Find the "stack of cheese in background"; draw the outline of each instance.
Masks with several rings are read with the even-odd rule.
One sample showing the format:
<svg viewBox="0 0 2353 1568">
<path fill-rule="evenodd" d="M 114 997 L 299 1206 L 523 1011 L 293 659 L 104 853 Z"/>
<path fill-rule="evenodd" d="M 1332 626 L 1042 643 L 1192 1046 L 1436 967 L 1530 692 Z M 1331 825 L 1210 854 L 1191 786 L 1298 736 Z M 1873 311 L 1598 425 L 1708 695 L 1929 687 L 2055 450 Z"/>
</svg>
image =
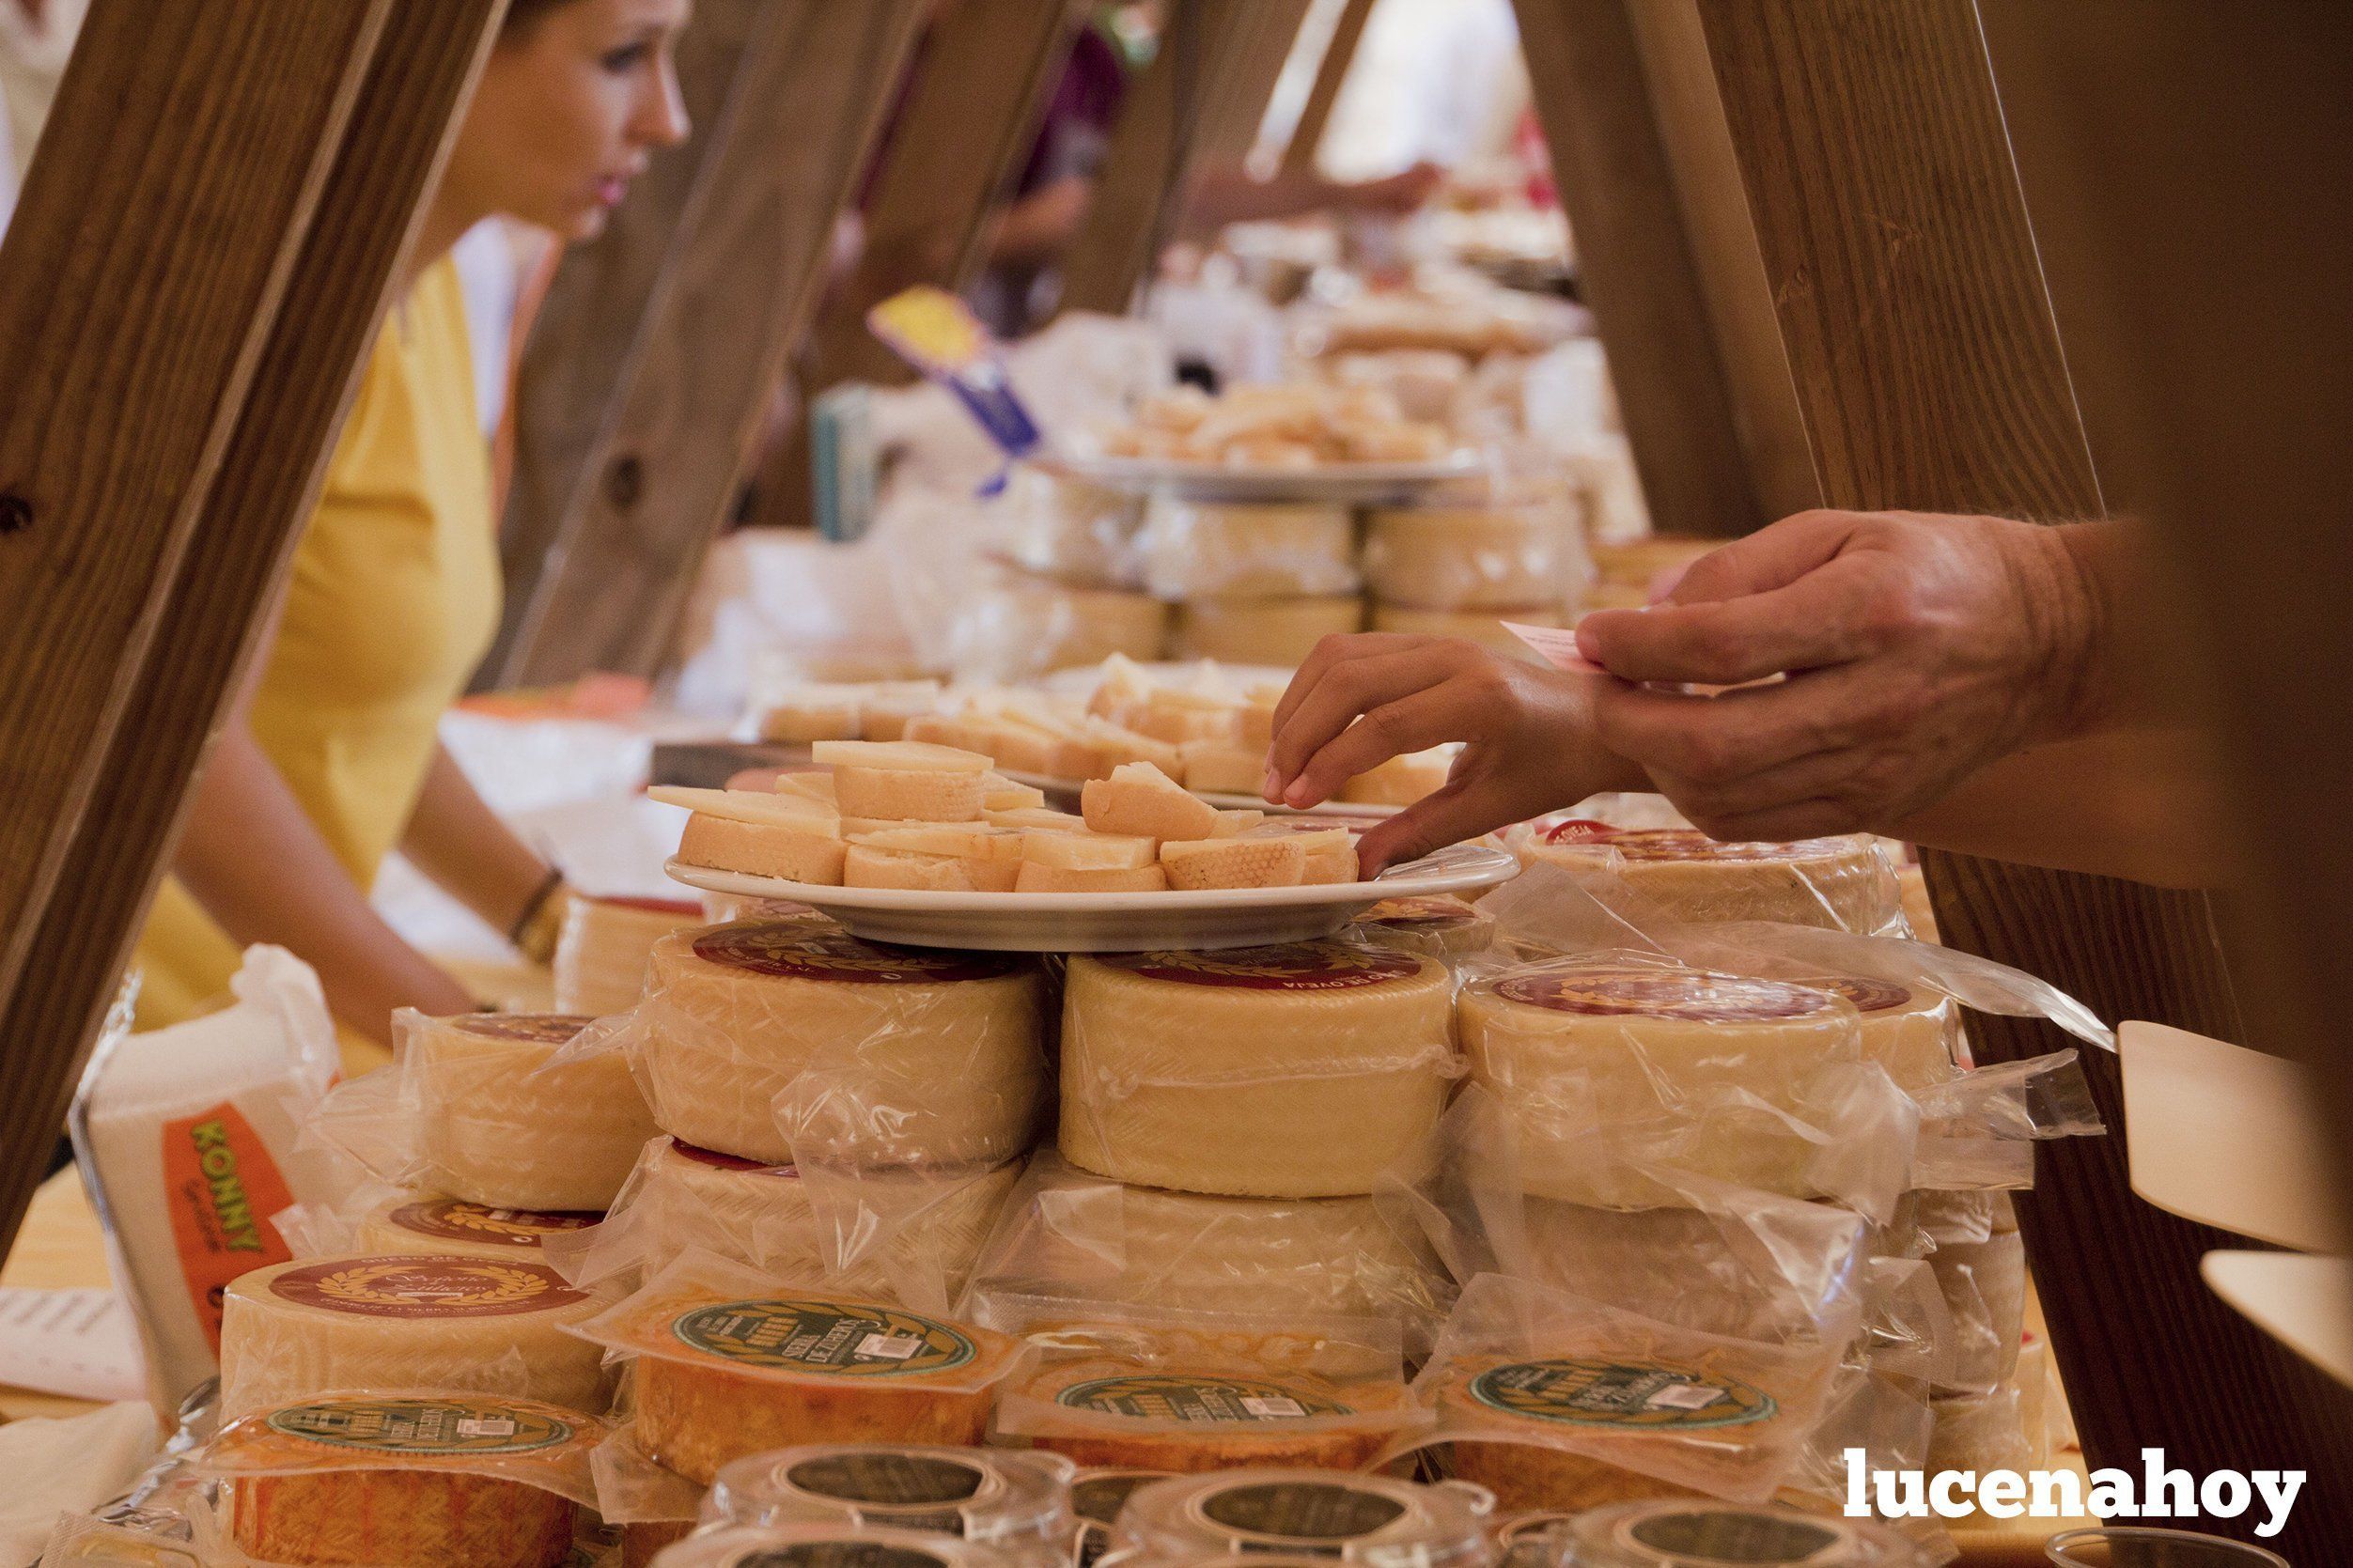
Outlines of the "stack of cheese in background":
<svg viewBox="0 0 2353 1568">
<path fill-rule="evenodd" d="M 1258 665 L 1291 666 L 1302 660 L 1323 636 L 1357 631 L 1363 627 L 1355 518 L 1347 506 L 1330 504 L 1205 502 L 1155 496 L 1146 507 L 1140 543 L 1146 591 L 1174 606 L 1170 656 Z"/>
<path fill-rule="evenodd" d="M 1502 626 L 1503 621 L 1554 628 L 1574 623 L 1588 575 L 1583 534 L 1573 494 L 1563 485 L 1532 485 L 1515 489 L 1497 484 L 1486 499 L 1435 500 L 1423 505 L 1373 508 L 1366 513 L 1363 568 L 1371 598 L 1370 628 L 1375 630 L 1464 638 L 1509 657 L 1533 658 L 1532 652 Z"/>
<path fill-rule="evenodd" d="M 653 944 L 674 930 L 703 923 L 703 906 L 693 899 L 575 896 L 567 908 L 553 962 L 555 1011 L 597 1017 L 627 1010 L 637 1001 Z"/>
</svg>

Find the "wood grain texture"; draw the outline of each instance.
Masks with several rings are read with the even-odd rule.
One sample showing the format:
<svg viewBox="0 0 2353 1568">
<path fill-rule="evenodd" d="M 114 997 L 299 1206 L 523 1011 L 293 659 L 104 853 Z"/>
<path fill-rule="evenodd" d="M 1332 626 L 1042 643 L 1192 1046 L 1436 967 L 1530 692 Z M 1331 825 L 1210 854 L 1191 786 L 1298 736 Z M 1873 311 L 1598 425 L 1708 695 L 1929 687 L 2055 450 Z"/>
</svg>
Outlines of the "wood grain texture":
<svg viewBox="0 0 2353 1568">
<path fill-rule="evenodd" d="M 513 404 L 514 468 L 500 533 L 506 592 L 500 632 L 476 678 L 477 689 L 501 685 L 565 524 L 601 473 L 622 391 L 641 361 L 647 327 L 678 274 L 678 261 L 686 252 L 723 122 L 755 24 L 774 0 L 697 0 L 676 54 L 681 101 L 693 130 L 685 145 L 658 153 L 598 238 L 565 252 L 521 355 Z"/>
<path fill-rule="evenodd" d="M 1582 297 L 1592 308 L 1652 520 L 1660 532 L 1707 536 L 1737 536 L 1770 521 L 1756 491 L 1722 354 L 1710 327 L 1709 307 L 1678 201 L 1675 173 L 1659 126 L 1629 8 L 1635 0 L 1515 0 L 1533 92 L 1573 239 Z"/>
<path fill-rule="evenodd" d="M 1205 109 L 1195 150 L 1195 158 L 1206 165 L 1242 166 L 1254 150 L 1279 82 L 1299 44 L 1301 29 L 1313 7 L 1313 0 L 1253 0 L 1244 11 L 1244 29 L 1213 80 L 1213 95 Z"/>
<path fill-rule="evenodd" d="M 436 0 L 432 6 L 397 6 L 389 16 L 258 359 L 252 390 L 231 431 L 222 465 L 164 599 L 155 631 L 61 867 L 57 887 L 33 935 L 27 974 L 0 1013 L 0 1104 L 48 1104 L 56 1126 L 171 854 L 196 772 L 246 663 L 320 487 L 335 434 L 350 406 L 423 201 L 442 163 L 506 0 Z"/>
<path fill-rule="evenodd" d="M 1316 170 L 1321 144 L 1372 12 L 1374 0 L 1347 0 L 1317 68 L 1317 74 L 1285 150 L 1281 166 L 1286 174 L 1303 174 Z"/>
<path fill-rule="evenodd" d="M 2096 514 L 2101 499 L 1970 0 L 1764 0 L 1701 12 L 1828 505 L 2065 518 Z M 2049 1148 L 2019 1210 L 2059 1361 L 2091 1466 L 2137 1465 L 2142 1447 L 2162 1445 L 2172 1465 L 2202 1468 L 2309 1462 L 2316 1477 L 2343 1448 L 2353 1403 L 2220 1305 L 2195 1278 L 2194 1260 L 2215 1237 L 2141 1203 L 2128 1193 L 2120 1138 Z M 1944 940 L 2040 974 L 2082 998 L 2106 1018 L 2142 1017 L 2236 1038 L 2240 1014 L 2203 898 L 1937 854 L 1927 871 Z M 2294 1560 L 2328 1560 L 2320 1544 L 2347 1539 L 2346 1503 L 2309 1487 L 2281 1549 Z M 1981 1059 L 2006 1060 L 2059 1048 L 2056 1030 L 2018 1019 L 1972 1018 L 1971 1038 Z M 2091 1063 L 2095 1090 L 2112 1126 L 2122 1114 L 2111 1063 Z"/>
<path fill-rule="evenodd" d="M 497 674 L 506 683 L 564 681 L 596 669 L 651 675 L 668 659 L 680 612 L 707 549 L 735 507 L 765 428 L 787 357 L 804 333 L 824 283 L 837 216 L 855 189 L 925 9 L 925 0 L 878 0 L 853 7 L 805 0 L 770 0 L 754 20 L 725 111 L 715 125 L 698 195 L 680 220 L 685 244 L 639 330 L 638 347 L 593 461 L 562 519 Z"/>
</svg>

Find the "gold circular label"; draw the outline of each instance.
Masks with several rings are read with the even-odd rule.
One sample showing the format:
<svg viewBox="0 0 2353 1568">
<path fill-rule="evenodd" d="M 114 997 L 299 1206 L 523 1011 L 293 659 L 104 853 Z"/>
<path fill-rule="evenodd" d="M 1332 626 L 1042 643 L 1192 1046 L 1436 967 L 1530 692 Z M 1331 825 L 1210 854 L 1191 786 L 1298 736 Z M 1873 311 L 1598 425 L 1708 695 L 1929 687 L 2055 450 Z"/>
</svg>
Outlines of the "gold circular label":
<svg viewBox="0 0 2353 1568">
<path fill-rule="evenodd" d="M 536 1263 L 457 1256 L 427 1255 L 335 1260 L 291 1269 L 273 1278 L 270 1293 L 292 1303 L 359 1315 L 404 1318 L 454 1318 L 513 1315 L 569 1305 L 588 1299 L 553 1269 Z"/>
</svg>

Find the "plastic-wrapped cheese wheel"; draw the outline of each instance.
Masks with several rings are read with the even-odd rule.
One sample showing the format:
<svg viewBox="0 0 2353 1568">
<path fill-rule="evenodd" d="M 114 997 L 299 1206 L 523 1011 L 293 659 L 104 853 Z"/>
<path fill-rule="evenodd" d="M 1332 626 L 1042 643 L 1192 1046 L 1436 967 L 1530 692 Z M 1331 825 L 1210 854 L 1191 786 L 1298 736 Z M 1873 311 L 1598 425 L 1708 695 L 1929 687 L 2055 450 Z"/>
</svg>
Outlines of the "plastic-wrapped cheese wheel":
<svg viewBox="0 0 2353 1568">
<path fill-rule="evenodd" d="M 1118 1180 L 1190 1191 L 1274 1197 L 1365 1196 L 1381 1171 L 1434 1126 L 1453 1063 L 1449 1020 L 1450 976 L 1442 964 L 1412 955 L 1319 941 L 1221 951 L 1073 955 L 1068 962 L 1063 1031 L 1062 1152 L 1074 1165 Z"/>
<path fill-rule="evenodd" d="M 1042 1096 L 1041 978 L 1035 965 L 1012 955 L 887 948 L 805 923 L 740 924 L 667 937 L 656 947 L 632 1052 L 660 1126 L 688 1142 L 769 1164 L 791 1163 L 802 1142 L 802 1164 L 996 1166 L 1026 1148 Z"/>
<path fill-rule="evenodd" d="M 1952 1315 L 1954 1356 L 1946 1382 L 1935 1390 L 1943 1394 L 1982 1394 L 2011 1378 L 2018 1367 L 2023 1329 L 2026 1266 L 2022 1237 L 2015 1232 L 1994 1234 L 1982 1242 L 1940 1244 L 1926 1261 Z"/>
<path fill-rule="evenodd" d="M 722 1468 L 702 1508 L 707 1520 L 744 1525 L 849 1522 L 864 1526 L 935 1532 L 1002 1546 L 1039 1568 L 1064 1568 L 1071 1554 L 1077 1527 L 1068 1493 L 1076 1467 L 1055 1454 L 900 1444 L 803 1445 L 734 1461 Z"/>
<path fill-rule="evenodd" d="M 1810 1088 L 1823 1065 L 1861 1060 L 1856 1011 L 1839 997 L 1804 986 L 1627 960 L 1597 958 L 1524 966 L 1468 985 L 1459 1001 L 1460 1032 L 1473 1078 L 1495 1093 L 1519 1128 L 1521 1181 L 1533 1194 L 1602 1207 L 1670 1206 L 1683 1200 L 1637 1167 L 1660 1166 L 1792 1197 L 1821 1197 L 1814 1169 L 1816 1144 L 1788 1123 L 1804 1124 Z"/>
<path fill-rule="evenodd" d="M 1748 1568 L 1926 1568 L 1929 1560 L 1921 1548 L 1889 1527 L 1871 1520 L 1828 1516 L 1773 1505 L 1744 1505 L 1709 1500 L 1694 1502 L 1652 1501 L 1619 1504 L 1581 1514 L 1560 1528 L 1572 1561 L 1582 1568 L 1717 1568 L 1735 1561 Z"/>
<path fill-rule="evenodd" d="M 1357 586 L 1354 520 L 1348 509 L 1339 505 L 1224 504 L 1186 501 L 1162 495 L 1147 505 L 1142 538 L 1146 590 L 1170 600 L 1215 597 L 1266 598 L 1353 594 Z"/>
<path fill-rule="evenodd" d="M 1215 660 L 1228 663 L 1289 667 L 1301 662 L 1323 636 L 1356 632 L 1363 625 L 1363 602 L 1353 595 L 1334 596 L 1256 598 L 1225 596 L 1194 598 L 1177 607 L 1170 647 L 1173 658 Z"/>
<path fill-rule="evenodd" d="M 1911 1092 L 1952 1079 L 1958 1072 L 1954 1048 L 1959 1029 L 1957 1003 L 1941 992 L 1863 977 L 1825 975 L 1801 977 L 1795 983 L 1841 996 L 1857 1009 L 1863 1059 L 1880 1063 L 1898 1086 Z"/>
<path fill-rule="evenodd" d="M 1070 1486 L 1070 1502 L 1079 1522 L 1077 1568 L 1091 1568 L 1111 1547 L 1112 1529 L 1129 1498 L 1139 1488 L 1169 1474 L 1165 1471 L 1131 1468 L 1088 1468 L 1080 1470 Z"/>
<path fill-rule="evenodd" d="M 538 1262 L 543 1243 L 548 1237 L 573 1234 L 597 1223 L 602 1216 L 592 1212 L 529 1211 L 492 1207 L 463 1201 L 405 1192 L 382 1202 L 361 1219 L 353 1238 L 354 1251 L 363 1255 L 429 1254 L 475 1255 Z"/>
<path fill-rule="evenodd" d="M 1113 1529 L 1114 1546 L 1125 1561 L 1176 1563 L 1214 1555 L 1301 1552 L 1330 1560 L 1400 1568 L 1433 1568 L 1485 1563 L 1492 1554 L 1482 1503 L 1492 1502 L 1468 1487 L 1430 1486 L 1378 1475 L 1344 1475 L 1329 1471 L 1267 1468 L 1173 1478 L 1145 1485 L 1130 1496 Z"/>
<path fill-rule="evenodd" d="M 994 1544 L 962 1540 L 941 1534 L 841 1523 L 759 1526 L 725 1525 L 699 1531 L 665 1549 L 653 1560 L 654 1568 L 1033 1568 L 1022 1557 Z"/>
<path fill-rule="evenodd" d="M 557 1568 L 573 1545 L 577 1506 L 587 1491 L 587 1456 L 604 1431 L 600 1421 L 536 1401 L 440 1392 L 393 1395 L 336 1393 L 257 1410 L 229 1422 L 195 1459 L 199 1471 L 219 1481 L 222 1521 L 231 1541 L 253 1560 L 288 1566 L 367 1564 L 374 1568 Z"/>
<path fill-rule="evenodd" d="M 230 1282 L 225 1295 L 221 1334 L 222 1409 L 226 1417 L 330 1390 L 362 1389 L 439 1389 L 514 1395 L 588 1412 L 605 1408 L 607 1389 L 599 1346 L 565 1331 L 597 1313 L 600 1303 L 542 1264 L 452 1254 L 334 1258 L 285 1264 L 250 1272 Z"/>
<path fill-rule="evenodd" d="M 1565 614 L 1556 604 L 1539 604 L 1476 611 L 1429 610 L 1378 601 L 1373 606 L 1370 624 L 1373 630 L 1467 640 L 1499 655 L 1536 663 L 1538 656 L 1502 624 L 1505 621 L 1538 627 L 1556 627 L 1566 624 Z"/>
<path fill-rule="evenodd" d="M 1146 661 L 1158 659 L 1168 629 L 1168 606 L 1149 595 L 1118 590 L 1074 587 L 1042 578 L 1008 573 L 980 583 L 958 599 L 946 628 L 947 665 L 968 678 L 1011 680 L 1069 667 L 1099 664 L 1114 654 Z"/>
<path fill-rule="evenodd" d="M 403 1042 L 401 1066 L 414 1080 L 422 1112 L 419 1125 L 426 1165 L 422 1185 L 477 1203 L 519 1209 L 600 1211 L 608 1205 L 656 1126 L 625 1061 L 617 1055 L 595 1056 L 551 1068 L 549 1060 L 591 1020 L 569 1015 L 471 1014 L 413 1022 Z"/>
<path fill-rule="evenodd" d="M 1016 564 L 1029 570 L 1067 582 L 1114 587 L 1133 587 L 1137 577 L 1135 536 L 1143 505 L 1136 496 L 1025 466 L 1017 469 L 1000 508 L 1006 521 L 1005 552 Z"/>
<path fill-rule="evenodd" d="M 568 907 L 553 962 L 555 1007 L 559 1012 L 600 1017 L 623 1011 L 635 1004 L 642 988 L 647 965 L 653 944 L 670 932 L 705 924 L 700 901 L 647 898 L 577 896 Z"/>
<path fill-rule="evenodd" d="M 1465 900 L 1447 895 L 1427 895 L 1385 899 L 1356 917 L 1348 936 L 1370 944 L 1449 960 L 1485 951 L 1494 943 L 1494 918 Z"/>
<path fill-rule="evenodd" d="M 1574 510 L 1566 505 L 1533 505 L 1373 510 L 1368 516 L 1363 566 L 1367 588 L 1383 604 L 1444 611 L 1510 611 L 1532 606 L 1562 607 L 1568 598 L 1582 554 Z"/>
<path fill-rule="evenodd" d="M 1620 911 L 1687 924 L 1765 921 L 1868 934 L 1881 933 L 1900 916 L 1899 892 L 1893 869 L 1871 835 L 1854 834 L 1785 843 L 1725 843 L 1689 829 L 1624 830 L 1574 820 L 1539 833 L 1524 852 L 1531 862 L 1560 865 L 1582 878 L 1603 903 L 1617 907 L 1627 900 L 1613 895 L 1620 887 L 1642 907 Z"/>
<path fill-rule="evenodd" d="M 1417 1415 L 1404 1383 L 1357 1378 L 1338 1380 L 1293 1370 L 1239 1371 L 1213 1360 L 1194 1370 L 1177 1357 L 1145 1368 L 1123 1357 L 1077 1356 L 1037 1367 L 1008 1384 L 1007 1404 L 1019 1405 L 1006 1423 L 1037 1447 L 1071 1457 L 1081 1465 L 1192 1473 L 1254 1465 L 1347 1470 L 1363 1467 Z"/>
</svg>

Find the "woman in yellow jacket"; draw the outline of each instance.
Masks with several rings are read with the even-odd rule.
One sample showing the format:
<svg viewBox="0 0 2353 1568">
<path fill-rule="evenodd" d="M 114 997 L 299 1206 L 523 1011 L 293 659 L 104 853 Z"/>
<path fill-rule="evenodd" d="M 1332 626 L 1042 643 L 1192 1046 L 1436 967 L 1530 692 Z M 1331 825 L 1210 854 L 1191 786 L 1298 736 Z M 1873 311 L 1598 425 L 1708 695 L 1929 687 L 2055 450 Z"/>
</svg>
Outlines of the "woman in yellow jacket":
<svg viewBox="0 0 2353 1568">
<path fill-rule="evenodd" d="M 142 1028 L 176 1021 L 221 1003 L 242 945 L 277 942 L 311 962 L 346 1032 L 383 1041 L 395 1007 L 461 1011 L 475 1001 L 373 912 L 367 894 L 382 858 L 394 848 L 492 925 L 518 938 L 545 922 L 557 879 L 487 808 L 437 740 L 437 722 L 487 650 L 500 617 L 501 587 L 487 444 L 479 429 L 463 306 L 450 249 L 474 225 L 501 212 L 576 241 L 595 235 L 654 149 L 682 141 L 687 129 L 670 57 L 689 0 L 515 0 L 414 241 L 400 303 L 382 332 L 297 552 L 271 645 L 206 764 L 174 867 L 140 939 Z"/>
</svg>

